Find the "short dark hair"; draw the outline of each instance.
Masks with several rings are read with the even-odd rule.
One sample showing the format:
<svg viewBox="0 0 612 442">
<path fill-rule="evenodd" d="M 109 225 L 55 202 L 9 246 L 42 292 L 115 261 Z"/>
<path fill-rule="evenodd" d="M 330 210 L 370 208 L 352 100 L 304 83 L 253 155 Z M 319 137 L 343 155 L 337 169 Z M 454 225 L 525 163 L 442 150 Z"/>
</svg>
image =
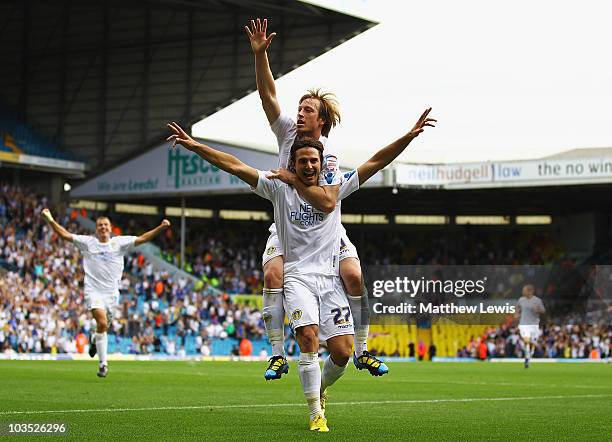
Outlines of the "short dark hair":
<svg viewBox="0 0 612 442">
<path fill-rule="evenodd" d="M 296 139 L 291 148 L 290 155 L 291 162 L 295 165 L 295 155 L 296 151 L 300 149 L 309 147 L 314 148 L 319 152 L 319 156 L 321 164 L 323 163 L 323 154 L 324 148 L 321 142 L 309 137 L 305 137 L 301 139 Z"/>
<path fill-rule="evenodd" d="M 98 221 L 102 219 L 107 219 L 112 226 L 112 222 L 111 222 L 109 217 L 104 215 L 100 215 L 102 216 L 98 216 L 95 221 L 95 222 L 97 226 Z"/>
</svg>

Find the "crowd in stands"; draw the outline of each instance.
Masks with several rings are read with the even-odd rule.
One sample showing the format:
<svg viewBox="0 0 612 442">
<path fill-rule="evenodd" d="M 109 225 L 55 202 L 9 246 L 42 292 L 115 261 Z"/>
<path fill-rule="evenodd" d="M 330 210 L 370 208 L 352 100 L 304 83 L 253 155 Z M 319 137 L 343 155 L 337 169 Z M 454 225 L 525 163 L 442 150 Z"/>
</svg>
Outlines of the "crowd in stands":
<svg viewBox="0 0 612 442">
<path fill-rule="evenodd" d="M 115 340 L 109 347 L 136 354 L 162 353 L 177 354 L 192 353 L 211 354 L 214 339 L 261 340 L 265 334 L 260 311 L 254 302 L 249 305 L 234 303 L 232 294 L 255 294 L 261 292 L 263 278 L 260 263 L 267 236 L 267 223 L 257 222 L 225 223 L 213 220 L 190 229 L 185 269 L 198 281 L 172 277 L 158 270 L 137 251 L 126 258 L 125 274 L 121 284 L 120 307 L 110 322 L 110 333 Z M 38 214 L 50 203 L 46 197 L 26 188 L 0 183 L 0 351 L 31 352 L 73 352 L 96 326 L 85 308 L 82 292 L 83 281 L 82 258 L 75 246 L 59 239 Z M 564 258 L 563 251 L 551 235 L 545 232 L 530 234 L 514 232 L 490 236 L 476 229 L 466 228 L 461 235 L 443 238 L 430 234 L 410 238 L 406 235 L 381 233 L 376 242 L 365 242 L 358 233 L 353 236 L 364 264 L 499 264 L 548 263 Z M 610 327 L 573 323 L 545 327 L 535 354 L 547 357 L 588 357 L 596 348 L 603 354 L 606 341 L 610 342 Z M 469 343 L 460 351 L 461 355 L 477 355 L 481 341 L 487 346 L 487 356 L 517 356 L 522 351 L 515 328 L 508 327 L 495 330 Z M 157 221 L 111 214 L 111 220 L 123 234 L 141 234 Z M 158 238 L 157 243 L 167 261 L 178 264 L 179 237 L 176 228 Z M 77 211 L 55 206 L 52 210 L 58 222 L 74 233 L 88 233 L 76 221 Z"/>
<path fill-rule="evenodd" d="M 264 250 L 267 237 L 265 228 L 259 223 L 255 223 L 259 228 L 252 226 L 236 225 L 232 226 L 214 225 L 190 232 L 190 239 L 186 247 L 186 257 L 185 270 L 202 280 L 221 290 L 229 293 L 256 294 L 261 293 L 263 286 L 263 274 L 261 270 L 261 257 Z M 172 237 L 166 236 L 160 244 L 167 260 L 179 266 L 180 246 L 180 241 L 177 234 Z"/>
<path fill-rule="evenodd" d="M 201 221 L 194 225 L 193 218 L 188 224 L 188 240 L 185 245 L 185 262 L 183 269 L 214 288 L 232 294 L 260 294 L 263 287 L 263 275 L 261 269 L 261 259 L 266 243 L 269 223 L 250 221 L 243 222 L 233 221 L 229 224 L 218 221 Z M 164 259 L 176 266 L 180 266 L 180 231 L 175 228 L 168 230 L 154 241 L 159 246 Z M 129 227 L 130 231 L 143 231 L 154 227 L 153 220 L 143 218 L 138 221 L 123 214 L 111 214 L 112 221 Z"/>
<path fill-rule="evenodd" d="M 37 194 L 29 189 L 0 184 L 0 273 L 0 351 L 31 352 L 73 352 L 77 346 L 79 333 L 88 336 L 96 325 L 85 308 L 82 291 L 83 280 L 82 257 L 74 245 L 61 240 L 39 216 L 41 210 L 49 204 L 47 198 Z M 194 284 L 186 279 L 173 280 L 169 275 L 158 271 L 137 252 L 127 257 L 124 277 L 121 283 L 120 307 L 110 322 L 110 333 L 123 350 L 125 341 L 130 340 L 128 351 L 135 354 L 157 352 L 181 354 L 188 340 L 197 352 L 210 353 L 210 341 L 215 338 L 259 339 L 263 336 L 264 330 L 260 312 L 256 306 L 236 305 L 227 293 L 220 292 L 205 282 Z M 75 221 L 77 212 L 54 208 L 55 219 L 72 233 L 87 234 Z M 142 233 L 123 231 L 124 235 Z"/>
<path fill-rule="evenodd" d="M 441 234 L 439 230 L 420 233 L 384 230 L 376 233 L 377 241 L 369 241 L 367 235 L 361 235 L 359 230 L 349 225 L 347 229 L 349 236 L 358 249 L 362 262 L 371 265 L 520 265 L 526 264 L 539 265 L 572 261 L 567 256 L 558 239 L 551 233 L 545 230 L 539 231 L 520 230 L 509 227 L 495 233 L 469 225 L 463 226 L 453 226 Z"/>
<path fill-rule="evenodd" d="M 606 359 L 611 357 L 612 329 L 608 324 L 597 325 L 580 323 L 567 323 L 563 325 L 547 325 L 542 327 L 533 352 L 533 357 L 540 358 Z M 503 326 L 502 327 L 489 329 L 483 336 L 472 338 L 468 344 L 457 352 L 457 357 L 463 357 L 485 359 L 494 357 L 499 358 L 524 358 L 524 347 L 519 334 L 518 328 Z"/>
</svg>

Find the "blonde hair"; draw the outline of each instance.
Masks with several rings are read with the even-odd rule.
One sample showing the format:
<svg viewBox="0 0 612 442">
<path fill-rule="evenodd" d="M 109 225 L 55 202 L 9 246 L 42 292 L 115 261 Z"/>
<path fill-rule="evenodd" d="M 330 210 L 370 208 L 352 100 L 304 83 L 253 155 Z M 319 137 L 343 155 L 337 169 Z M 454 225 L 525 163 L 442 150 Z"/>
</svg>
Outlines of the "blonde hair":
<svg viewBox="0 0 612 442">
<path fill-rule="evenodd" d="M 305 100 L 310 98 L 317 99 L 320 104 L 318 116 L 323 119 L 324 123 L 321 132 L 323 136 L 328 137 L 330 130 L 342 121 L 341 119 L 339 107 L 339 103 L 335 94 L 329 92 L 325 92 L 318 88 L 315 89 L 310 89 L 300 98 L 299 102 L 300 104 Z"/>
</svg>

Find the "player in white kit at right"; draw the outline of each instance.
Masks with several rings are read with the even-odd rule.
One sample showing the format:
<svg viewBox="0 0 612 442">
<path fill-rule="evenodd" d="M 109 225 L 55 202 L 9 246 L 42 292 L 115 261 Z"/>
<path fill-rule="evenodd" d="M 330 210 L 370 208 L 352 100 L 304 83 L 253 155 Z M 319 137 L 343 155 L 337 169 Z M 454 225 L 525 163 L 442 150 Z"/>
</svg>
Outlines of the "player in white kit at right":
<svg viewBox="0 0 612 442">
<path fill-rule="evenodd" d="M 541 299 L 535 295 L 535 288 L 533 284 L 525 284 L 522 290 L 522 294 L 517 303 L 519 319 L 519 332 L 523 342 L 525 354 L 524 367 L 528 368 L 535 344 L 540 335 L 539 323 L 541 314 L 545 313 L 545 308 Z"/>
</svg>

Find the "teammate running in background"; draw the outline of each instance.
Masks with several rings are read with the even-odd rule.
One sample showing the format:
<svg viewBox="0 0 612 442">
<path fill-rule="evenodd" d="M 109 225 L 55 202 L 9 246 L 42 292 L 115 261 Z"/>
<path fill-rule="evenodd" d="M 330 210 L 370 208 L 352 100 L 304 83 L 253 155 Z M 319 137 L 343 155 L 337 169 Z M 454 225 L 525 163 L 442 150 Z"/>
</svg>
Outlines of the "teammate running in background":
<svg viewBox="0 0 612 442">
<path fill-rule="evenodd" d="M 293 169 L 290 159 L 290 149 L 296 139 L 310 137 L 321 142 L 324 147 L 323 160 L 317 185 L 305 187 L 298 179 L 294 184 L 300 195 L 314 207 L 324 213 L 334 211 L 341 176 L 337 151 L 331 148 L 327 140 L 330 131 L 340 120 L 339 107 L 334 95 L 316 89 L 308 91 L 299 101 L 296 124 L 289 116 L 282 113 L 277 99 L 274 79 L 269 63 L 267 50 L 276 33 L 267 34 L 267 20 L 251 20 L 251 28 L 245 27 L 255 59 L 255 68 L 257 88 L 262 102 L 262 106 L 272 130 L 276 137 L 279 149 L 279 168 Z M 289 370 L 284 349 L 283 268 L 284 252 L 276 230 L 276 225 L 272 224 L 262 261 L 264 274 L 263 311 L 266 329 L 272 348 L 272 356 L 265 376 L 265 380 L 278 379 Z M 369 326 L 369 313 L 366 294 L 357 250 L 348 237 L 345 229 L 341 224 L 339 257 L 340 261 L 340 274 L 353 316 L 355 328 L 353 361 L 358 370 L 367 369 L 373 376 L 382 376 L 388 372 L 387 366 L 368 352 L 367 345 Z"/>
<path fill-rule="evenodd" d="M 93 358 L 97 352 L 99 359 L 98 377 L 106 377 L 108 373 L 107 352 L 107 337 L 108 323 L 119 300 L 119 284 L 123 273 L 124 263 L 123 257 L 134 247 L 149 241 L 170 226 L 170 222 L 165 218 L 159 226 L 139 236 L 117 236 L 111 237 L 111 223 L 108 217 L 103 216 L 96 219 L 96 236 L 72 234 L 54 220 L 49 209 L 45 208 L 41 213 L 61 239 L 74 243 L 83 255 L 84 281 L 84 292 L 87 309 L 91 311 L 96 323 L 96 332 L 90 345 L 89 354 Z"/>
<path fill-rule="evenodd" d="M 540 335 L 539 323 L 541 314 L 545 313 L 545 308 L 541 299 L 535 295 L 535 288 L 533 284 L 525 284 L 522 290 L 522 294 L 517 303 L 517 316 L 519 316 L 519 332 L 523 342 L 525 359 L 524 364 L 525 368 L 528 368 L 535 344 Z"/>
</svg>

